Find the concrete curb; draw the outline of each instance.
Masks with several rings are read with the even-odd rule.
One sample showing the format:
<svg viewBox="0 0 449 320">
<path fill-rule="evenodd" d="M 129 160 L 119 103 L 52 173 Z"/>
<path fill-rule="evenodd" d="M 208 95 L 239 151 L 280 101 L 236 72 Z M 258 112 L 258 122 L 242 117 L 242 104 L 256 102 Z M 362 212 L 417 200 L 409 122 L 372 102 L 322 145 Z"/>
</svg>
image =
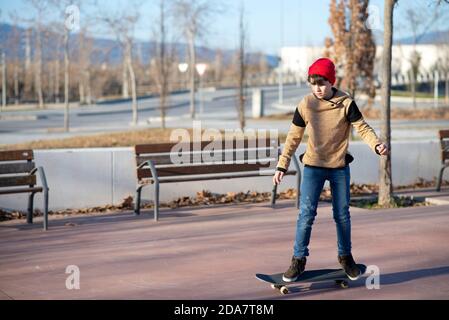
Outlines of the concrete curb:
<svg viewBox="0 0 449 320">
<path fill-rule="evenodd" d="M 38 119 L 38 116 L 36 115 L 0 115 L 0 120 L 13 121 L 34 121 Z"/>
</svg>

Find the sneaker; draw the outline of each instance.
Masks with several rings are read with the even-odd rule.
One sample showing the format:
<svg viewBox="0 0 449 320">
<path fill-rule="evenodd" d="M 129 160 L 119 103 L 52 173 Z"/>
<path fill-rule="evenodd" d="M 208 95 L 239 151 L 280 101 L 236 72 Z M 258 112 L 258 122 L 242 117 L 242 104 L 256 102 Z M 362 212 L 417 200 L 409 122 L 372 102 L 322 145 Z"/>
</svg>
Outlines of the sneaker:
<svg viewBox="0 0 449 320">
<path fill-rule="evenodd" d="M 338 261 L 347 275 L 349 279 L 353 280 L 357 280 L 360 276 L 361 272 L 354 260 L 351 254 L 348 255 L 338 256 Z"/>
<path fill-rule="evenodd" d="M 306 263 L 306 257 L 303 257 L 299 259 L 294 257 L 292 257 L 292 261 L 290 266 L 288 270 L 283 274 L 283 280 L 286 282 L 293 282 L 297 280 L 297 279 L 304 271 Z"/>
</svg>

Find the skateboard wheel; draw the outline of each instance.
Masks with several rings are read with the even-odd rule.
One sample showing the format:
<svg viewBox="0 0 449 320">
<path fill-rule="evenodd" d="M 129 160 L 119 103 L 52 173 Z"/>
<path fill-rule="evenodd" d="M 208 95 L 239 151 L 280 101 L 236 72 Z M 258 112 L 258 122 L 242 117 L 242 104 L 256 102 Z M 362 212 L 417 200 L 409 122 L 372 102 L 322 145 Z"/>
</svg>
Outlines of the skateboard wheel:
<svg viewBox="0 0 449 320">
<path fill-rule="evenodd" d="M 347 281 L 343 280 L 337 280 L 336 283 L 338 285 L 342 288 L 344 289 L 349 288 L 349 283 Z"/>
<path fill-rule="evenodd" d="M 286 286 L 282 286 L 280 289 L 281 294 L 282 294 L 284 295 L 289 293 L 289 291 L 287 287 Z"/>
</svg>

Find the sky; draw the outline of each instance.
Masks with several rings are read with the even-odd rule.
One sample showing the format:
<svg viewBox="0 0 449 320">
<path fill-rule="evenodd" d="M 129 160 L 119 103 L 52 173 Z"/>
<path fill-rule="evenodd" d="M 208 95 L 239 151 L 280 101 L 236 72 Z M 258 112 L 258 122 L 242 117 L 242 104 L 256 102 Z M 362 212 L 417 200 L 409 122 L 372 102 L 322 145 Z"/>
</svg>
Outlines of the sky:
<svg viewBox="0 0 449 320">
<path fill-rule="evenodd" d="M 262 51 L 269 54 L 276 54 L 281 46 L 314 45 L 318 46 L 322 45 L 326 36 L 330 36 L 331 32 L 328 22 L 330 0 L 243 0 L 245 9 L 245 19 L 247 27 L 249 51 Z M 219 0 L 224 6 L 224 12 L 217 15 L 210 22 L 208 36 L 198 42 L 212 48 L 235 49 L 238 45 L 238 15 L 241 0 Z M 158 0 L 135 0 L 141 2 L 140 12 L 141 19 L 135 31 L 136 38 L 147 42 L 151 37 L 151 30 L 158 13 Z M 395 11 L 395 38 L 410 36 L 410 29 L 406 25 L 404 12 L 411 3 L 427 6 L 434 0 L 400 0 Z M 27 0 L 0 0 L 0 22 L 10 22 L 9 14 L 14 11 L 22 16 L 30 15 L 32 11 L 27 4 Z M 373 24 L 375 29 L 382 32 L 383 16 L 383 0 L 370 0 L 370 9 L 373 14 Z M 128 1 L 120 0 L 97 0 L 101 9 L 107 11 L 130 10 L 127 6 Z M 81 0 L 80 23 L 83 24 L 83 18 L 93 13 L 91 7 L 85 5 L 91 1 Z M 443 21 L 435 27 L 441 30 L 449 28 Z M 93 30 L 99 35 L 105 37 L 111 37 L 110 33 L 103 33 L 98 30 Z M 444 10 L 449 10 L 449 5 L 445 5 Z"/>
</svg>

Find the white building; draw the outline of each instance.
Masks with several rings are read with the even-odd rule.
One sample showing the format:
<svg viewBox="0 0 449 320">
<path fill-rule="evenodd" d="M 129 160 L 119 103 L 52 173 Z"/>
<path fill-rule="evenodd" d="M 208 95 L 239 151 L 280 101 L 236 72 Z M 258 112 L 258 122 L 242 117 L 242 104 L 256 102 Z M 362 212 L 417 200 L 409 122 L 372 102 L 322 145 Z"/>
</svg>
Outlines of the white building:
<svg viewBox="0 0 449 320">
<path fill-rule="evenodd" d="M 440 44 L 406 45 L 401 44 L 399 45 L 393 45 L 392 52 L 392 64 L 393 84 L 398 81 L 402 80 L 406 81 L 411 64 L 410 63 L 412 53 L 415 49 L 421 56 L 420 67 L 419 69 L 418 82 L 433 78 L 434 68 L 438 61 L 440 66 L 445 65 L 447 70 L 449 66 L 449 44 Z M 281 56 L 283 64 L 282 68 L 285 73 L 291 73 L 298 77 L 303 81 L 306 81 L 308 68 L 312 62 L 323 56 L 325 48 L 320 47 L 299 46 L 301 47 L 285 47 L 281 49 Z M 380 68 L 383 46 L 377 46 L 376 51 L 375 73 L 378 77 L 378 71 Z M 446 78 L 442 73 L 440 79 Z"/>
</svg>

